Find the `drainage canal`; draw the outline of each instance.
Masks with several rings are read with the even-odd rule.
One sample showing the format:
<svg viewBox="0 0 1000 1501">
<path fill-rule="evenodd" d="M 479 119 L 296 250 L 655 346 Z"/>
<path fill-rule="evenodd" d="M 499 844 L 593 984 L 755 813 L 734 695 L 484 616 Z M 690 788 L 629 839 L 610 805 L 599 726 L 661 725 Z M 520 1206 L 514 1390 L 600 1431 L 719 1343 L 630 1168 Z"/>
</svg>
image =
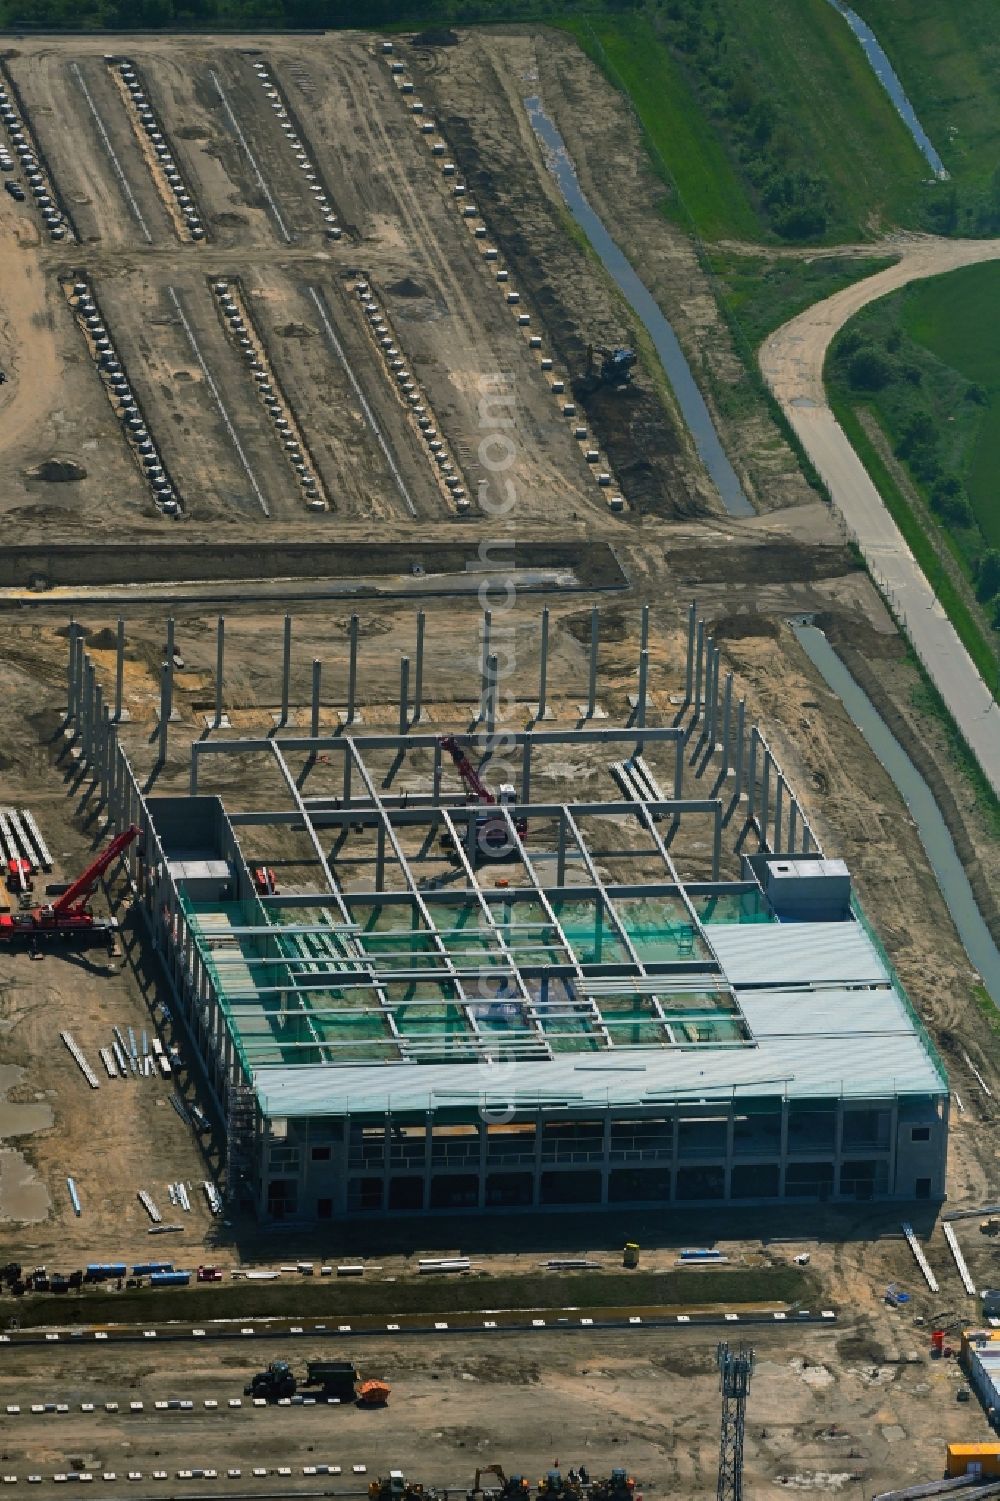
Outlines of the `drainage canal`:
<svg viewBox="0 0 1000 1501">
<path fill-rule="evenodd" d="M 538 96 L 529 96 L 524 102 L 532 125 L 546 152 L 547 160 L 572 215 L 650 335 L 705 468 L 716 487 L 727 511 L 734 516 L 751 516 L 755 514 L 726 455 L 709 412 L 673 330 L 653 298 L 584 195 L 572 161 L 558 129 L 546 113 Z"/>
<path fill-rule="evenodd" d="M 936 879 L 967 954 L 993 1001 L 1000 1007 L 1000 954 L 982 915 L 944 819 L 929 786 L 822 632 L 811 624 L 793 621 L 791 625 L 800 644 L 833 692 L 841 699 L 848 713 L 892 779 L 913 817 Z"/>
<path fill-rule="evenodd" d="M 898 112 L 917 146 L 938 179 L 945 181 L 950 175 L 923 128 L 888 58 L 871 29 L 863 19 L 842 0 L 828 0 L 846 21 L 859 41 L 869 63 Z"/>
</svg>

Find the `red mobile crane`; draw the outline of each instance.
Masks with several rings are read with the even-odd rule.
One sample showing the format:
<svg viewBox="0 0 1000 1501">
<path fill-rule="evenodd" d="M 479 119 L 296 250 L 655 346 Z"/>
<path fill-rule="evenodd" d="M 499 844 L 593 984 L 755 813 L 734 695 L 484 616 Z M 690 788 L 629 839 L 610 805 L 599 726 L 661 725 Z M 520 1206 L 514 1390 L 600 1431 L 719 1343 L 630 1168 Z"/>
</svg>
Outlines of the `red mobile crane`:
<svg viewBox="0 0 1000 1501">
<path fill-rule="evenodd" d="M 118 835 L 67 889 L 51 903 L 24 912 L 0 915 L 0 943 L 12 944 L 24 941 L 34 948 L 44 941 L 68 942 L 87 947 L 91 941 L 108 941 L 117 930 L 115 918 L 95 918 L 89 908 L 89 902 L 105 872 L 117 858 L 139 835 L 139 827 L 132 825 Z"/>
<path fill-rule="evenodd" d="M 460 743 L 455 737 L 441 737 L 438 743 L 441 749 L 450 755 L 468 794 L 468 801 L 493 809 L 516 804 L 516 793 L 513 784 L 503 784 L 499 789 L 499 797 L 485 784 Z M 476 819 L 476 841 L 478 850 L 487 858 L 503 858 L 513 853 L 514 848 L 506 820 L 498 813 L 485 813 Z M 527 835 L 527 821 L 523 816 L 512 820 L 519 839 Z M 445 836 L 443 842 L 447 848 L 451 843 L 450 836 Z"/>
</svg>

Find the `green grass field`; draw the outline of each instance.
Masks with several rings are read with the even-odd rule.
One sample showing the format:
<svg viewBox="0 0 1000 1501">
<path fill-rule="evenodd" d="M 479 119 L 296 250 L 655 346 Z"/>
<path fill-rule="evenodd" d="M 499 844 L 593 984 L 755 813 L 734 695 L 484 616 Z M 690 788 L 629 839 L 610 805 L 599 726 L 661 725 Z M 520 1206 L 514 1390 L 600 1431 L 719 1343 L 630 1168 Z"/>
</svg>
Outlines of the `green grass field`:
<svg viewBox="0 0 1000 1501">
<path fill-rule="evenodd" d="M 912 223 L 929 169 L 874 74 L 849 27 L 826 0 L 726 0 L 726 8 L 746 57 L 763 72 L 784 104 L 815 168 L 831 182 L 837 215 L 825 239 L 832 242 L 849 237 L 867 238 L 875 220 L 885 223 Z"/>
<path fill-rule="evenodd" d="M 507 1310 L 549 1309 L 570 1303 L 578 1309 L 669 1306 L 704 1307 L 714 1304 L 790 1303 L 819 1297 L 817 1280 L 795 1266 L 754 1269 L 704 1268 L 664 1272 L 568 1272 L 557 1275 L 512 1275 L 372 1282 L 227 1283 L 222 1285 L 109 1293 L 95 1288 L 77 1296 L 31 1297 L 18 1301 L 16 1313 L 22 1327 L 56 1324 L 140 1323 L 254 1317 L 475 1313 L 483 1307 Z"/>
<path fill-rule="evenodd" d="M 831 405 L 835 415 L 869 474 L 940 603 L 985 682 L 996 687 L 1000 670 L 1000 654 L 995 643 L 983 629 L 948 575 L 923 524 L 892 477 L 857 418 L 858 405 L 848 396 L 830 391 Z M 881 416 L 877 408 L 869 406 L 877 418 Z"/>
<path fill-rule="evenodd" d="M 977 522 L 988 543 L 1000 548 L 1000 316 L 1000 261 L 967 268 L 911 286 L 902 301 L 901 322 L 909 337 L 967 380 L 982 387 L 988 399 L 979 410 L 977 427 L 960 461 L 965 487 Z"/>
<path fill-rule="evenodd" d="M 978 609 L 969 600 L 976 587 L 980 563 L 988 548 L 1000 546 L 1000 324 L 991 311 L 1000 305 L 1000 261 L 963 269 L 911 285 L 861 311 L 837 337 L 828 358 L 826 375 L 833 408 L 985 681 L 996 690 L 1000 673 L 1000 619 L 996 600 L 981 595 Z M 877 422 L 925 504 L 916 504 L 903 493 L 857 419 L 866 410 Z M 968 591 L 947 571 L 948 552 L 966 576 Z M 860 380 L 856 361 L 873 361 L 878 375 L 873 383 L 870 363 L 862 365 Z"/>
<path fill-rule="evenodd" d="M 917 223 L 927 168 L 848 28 L 826 0 L 718 0 L 725 33 L 725 53 L 752 82 L 762 107 L 779 121 L 770 149 L 777 163 L 790 153 L 826 182 L 832 212 L 822 242 L 868 237 L 882 225 Z M 561 22 L 632 100 L 655 162 L 677 194 L 679 217 L 689 222 L 703 239 L 774 239 L 766 215 L 732 145 L 731 130 L 717 108 L 707 106 L 706 79 L 678 50 L 678 28 L 668 15 L 655 23 L 645 15 L 614 16 L 603 14 Z"/>
<path fill-rule="evenodd" d="M 718 280 L 732 316 L 739 326 L 748 348 L 753 354 L 768 334 L 801 311 L 853 283 L 875 273 L 893 263 L 892 257 L 853 257 L 825 256 L 814 258 L 752 256 L 712 249 L 707 252 L 708 264 Z"/>
<path fill-rule="evenodd" d="M 655 165 L 680 199 L 675 217 L 690 220 L 705 239 L 728 237 L 757 239 L 761 228 L 759 219 L 715 129 L 699 107 L 671 53 L 647 18 L 642 16 L 572 18 L 560 23 L 574 34 L 585 51 L 607 71 L 613 82 L 629 94 Z"/>
<path fill-rule="evenodd" d="M 868 22 L 883 45 L 929 137 L 957 182 L 984 188 L 1000 165 L 1000 8 L 995 0 L 851 0 L 854 9 Z"/>
</svg>

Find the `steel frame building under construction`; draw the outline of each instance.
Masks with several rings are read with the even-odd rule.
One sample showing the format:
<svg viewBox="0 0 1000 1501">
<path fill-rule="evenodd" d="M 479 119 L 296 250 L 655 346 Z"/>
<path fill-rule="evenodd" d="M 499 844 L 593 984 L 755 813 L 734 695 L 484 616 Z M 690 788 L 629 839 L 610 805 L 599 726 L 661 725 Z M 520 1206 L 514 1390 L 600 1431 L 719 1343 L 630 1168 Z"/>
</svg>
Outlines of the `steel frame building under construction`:
<svg viewBox="0 0 1000 1501">
<path fill-rule="evenodd" d="M 640 662 L 640 697 L 628 724 L 554 728 L 542 718 L 503 738 L 516 800 L 489 810 L 507 835 L 509 860 L 478 859 L 484 807 L 464 801 L 438 738 L 407 719 L 404 692 L 399 733 L 366 733 L 355 720 L 333 734 L 294 732 L 192 743 L 188 796 L 143 796 L 80 643 L 70 640 L 70 727 L 102 786 L 113 825 L 140 825 L 131 873 L 193 1044 L 201 1053 L 226 1137 L 228 1190 L 266 1221 L 311 1222 L 357 1214 L 643 1205 L 943 1197 L 949 1093 L 943 1066 L 854 896 L 844 863 L 826 858 L 757 725 L 749 730 L 691 618 L 686 699 L 670 725 L 647 724 L 646 661 Z M 606 773 L 608 796 L 565 795 L 568 756 Z M 268 891 L 243 847 L 287 851 L 280 891 Z M 251 765 L 277 792 L 238 800 Z"/>
</svg>

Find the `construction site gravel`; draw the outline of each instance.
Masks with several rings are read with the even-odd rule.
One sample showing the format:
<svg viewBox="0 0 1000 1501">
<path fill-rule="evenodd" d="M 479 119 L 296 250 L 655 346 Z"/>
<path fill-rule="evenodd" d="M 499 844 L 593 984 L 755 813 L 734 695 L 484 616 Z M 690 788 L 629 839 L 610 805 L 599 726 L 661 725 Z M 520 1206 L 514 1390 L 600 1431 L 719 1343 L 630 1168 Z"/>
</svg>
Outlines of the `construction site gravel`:
<svg viewBox="0 0 1000 1501">
<path fill-rule="evenodd" d="M 0 215 L 1 516 L 11 545 L 0 558 L 0 801 L 32 808 L 55 856 L 54 880 L 68 880 L 104 841 L 102 812 L 63 739 L 68 616 L 79 621 L 104 682 L 113 684 L 116 617 L 127 618 L 122 743 L 154 792 L 187 791 L 189 751 L 215 701 L 216 615 L 226 599 L 226 715 L 234 733 L 268 735 L 280 702 L 281 612 L 296 600 L 291 706 L 305 724 L 313 661 L 324 661 L 324 727 L 343 704 L 350 614 L 359 614 L 365 725 L 391 730 L 402 656 L 412 651 L 416 591 L 427 616 L 426 709 L 431 726 L 466 722 L 476 693 L 482 580 L 513 577 L 505 647 L 517 667 L 511 719 L 523 729 L 539 678 L 539 609 L 550 606 L 549 700 L 558 724 L 579 722 L 591 605 L 603 609 L 600 699 L 613 718 L 625 718 L 648 604 L 651 714 L 668 723 L 682 686 L 685 618 L 694 597 L 825 848 L 848 862 L 862 901 L 943 1056 L 960 1106 L 952 1109 L 948 1210 L 996 1199 L 999 1069 L 994 1022 L 975 1003 L 975 977 L 900 795 L 794 638 L 790 618 L 817 618 L 933 785 L 996 936 L 997 840 L 890 615 L 761 401 L 729 421 L 712 391 L 746 381 L 691 243 L 655 208 L 661 191 L 624 102 L 564 34 L 524 28 L 460 32 L 458 46 L 383 46 L 374 36 L 17 38 L 1 58 L 73 234 L 52 242 L 30 201 Z M 921 1321 L 953 1332 L 977 1318 L 932 1215 L 913 1221 L 943 1284 L 938 1298 L 926 1291 L 889 1207 L 807 1208 L 719 1220 L 701 1212 L 407 1220 L 296 1238 L 213 1217 L 199 1185 L 221 1169 L 221 1148 L 169 1106 L 200 1099 L 198 1069 L 90 1090 L 57 1034 L 68 1027 L 92 1061 L 114 1026 L 150 1027 L 162 973 L 122 888 L 105 893 L 124 924 L 119 958 L 0 956 L 0 1260 L 75 1266 L 114 1250 L 131 1261 L 160 1248 L 136 1192 L 180 1180 L 194 1185 L 180 1243 L 185 1266 L 268 1267 L 290 1258 L 363 1257 L 402 1283 L 417 1278 L 417 1255 L 471 1253 L 482 1276 L 465 1279 L 470 1311 L 490 1308 L 488 1274 L 535 1272 L 549 1255 L 595 1256 L 611 1275 L 627 1238 L 643 1243 L 643 1268 L 673 1269 L 680 1245 L 720 1245 L 736 1267 L 786 1266 L 806 1252 L 818 1306 L 837 1311 L 834 1325 L 763 1332 L 747 1426 L 747 1492 L 873 1492 L 940 1474 L 947 1440 L 989 1435 L 980 1409 L 956 1404 L 956 1364 L 929 1362 Z M 541 1332 L 358 1342 L 351 1358 L 394 1384 L 390 1412 L 227 1408 L 260 1362 L 309 1348 L 3 1349 L 0 1402 L 23 1407 L 3 1422 L 1 1473 L 46 1477 L 82 1467 L 148 1476 L 131 1494 L 290 1494 L 331 1483 L 303 1478 L 303 1465 L 340 1463 L 334 1494 L 358 1492 L 392 1465 L 429 1485 L 465 1490 L 477 1465 L 501 1461 L 510 1474 L 584 1462 L 594 1475 L 624 1463 L 646 1491 L 715 1493 L 719 1384 L 711 1331 Z M 621 237 L 678 332 L 757 517 L 728 518 L 698 460 L 664 377 L 616 290 L 574 234 L 521 104 L 539 92 L 574 157 L 587 198 Z M 590 346 L 634 345 L 640 357 L 632 389 L 573 394 Z M 166 614 L 174 616 L 178 655 L 170 756 L 154 766 Z M 134 403 L 118 403 L 74 287 L 89 287 Z M 178 505 L 159 505 L 124 408 L 134 404 Z M 996 1284 L 996 1251 L 969 1220 L 957 1226 L 976 1283 Z M 135 1397 L 192 1396 L 199 1411 L 125 1413 Z M 553 1309 L 574 1305 L 572 1275 L 551 1274 Z M 213 1467 L 217 1482 L 176 1481 L 177 1469 Z M 586 783 L 594 768 L 566 757 L 566 783 Z M 123 63 L 148 101 L 153 125 L 138 114 Z M 905 1310 L 884 1303 L 891 1282 L 914 1294 Z M 48 1400 L 77 1406 L 58 1418 L 28 1414 Z M 213 1288 L 191 1289 L 200 1317 L 210 1319 Z M 65 1176 L 79 1182 L 85 1211 L 74 1216 Z M 78 1411 L 114 1399 L 122 1413 Z"/>
</svg>

